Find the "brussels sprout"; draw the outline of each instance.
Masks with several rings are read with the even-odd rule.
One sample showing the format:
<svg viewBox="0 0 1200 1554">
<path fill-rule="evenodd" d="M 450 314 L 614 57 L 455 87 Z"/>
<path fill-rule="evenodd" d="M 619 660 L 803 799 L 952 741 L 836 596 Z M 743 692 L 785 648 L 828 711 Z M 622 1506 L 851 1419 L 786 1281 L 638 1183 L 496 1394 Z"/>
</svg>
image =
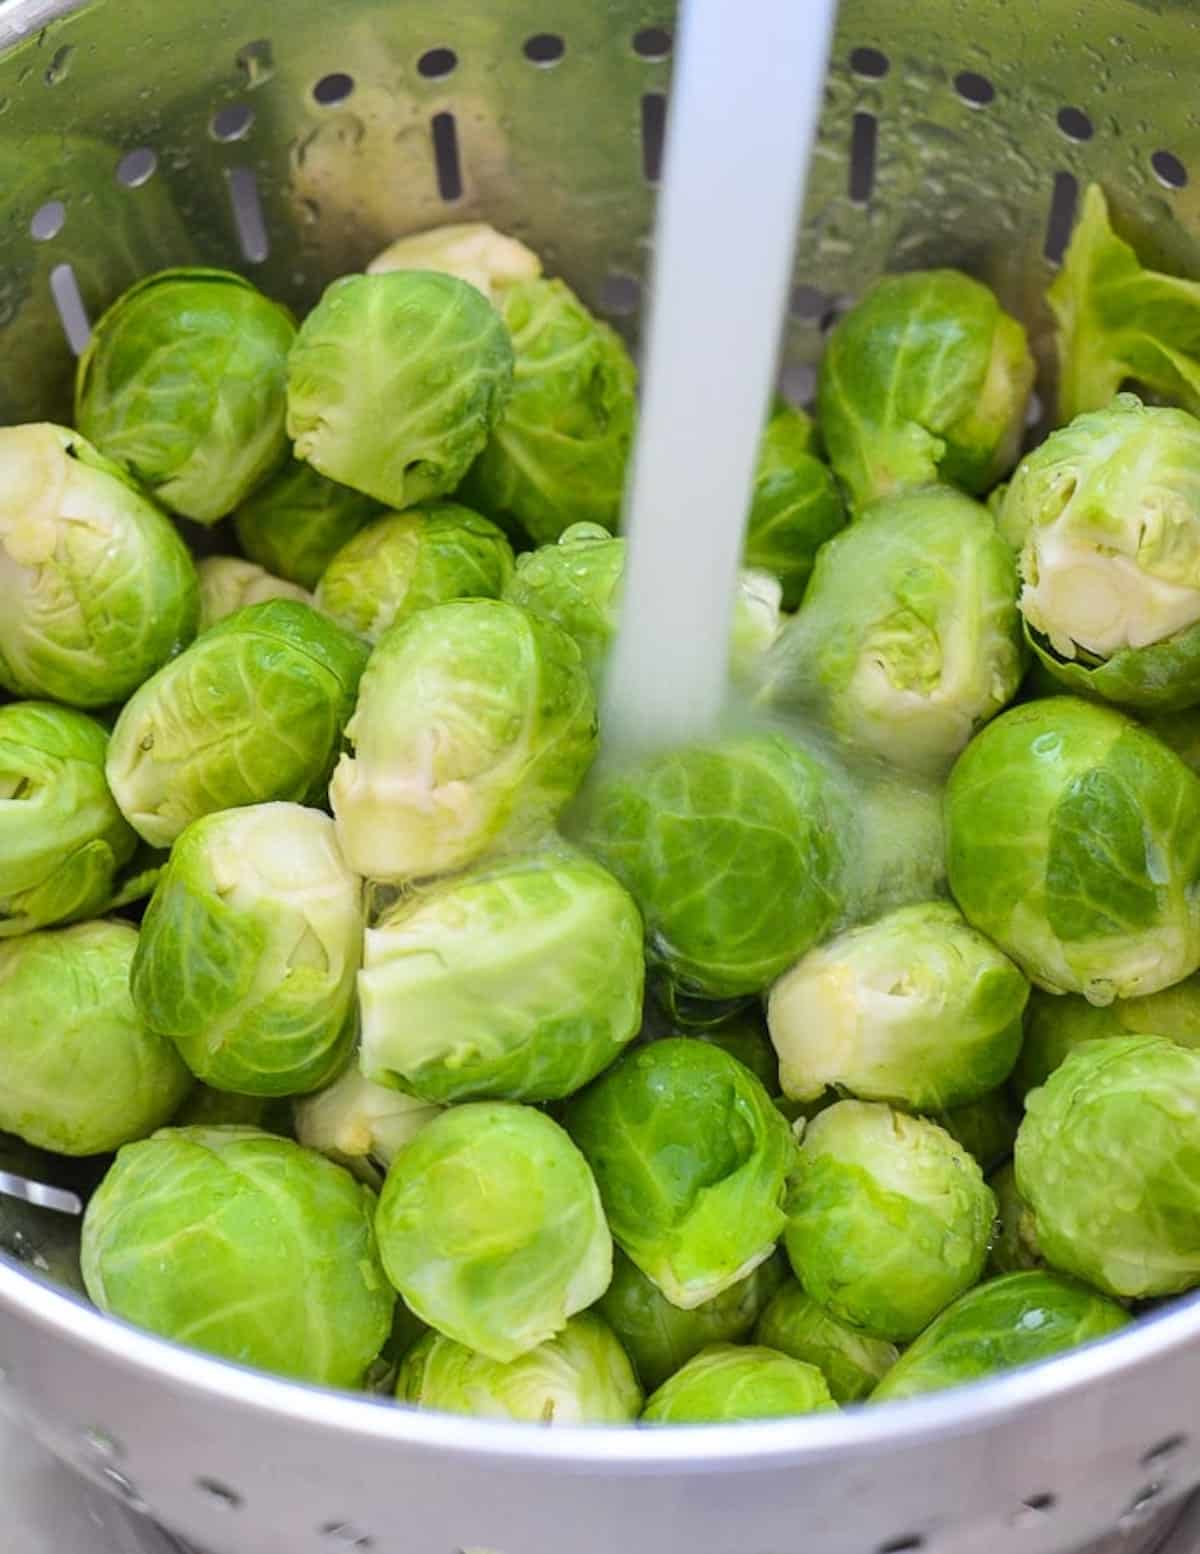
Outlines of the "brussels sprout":
<svg viewBox="0 0 1200 1554">
<path fill-rule="evenodd" d="M 1073 1050 L 1042 1087 L 1030 1093 L 1015 1150 L 1016 1185 L 1030 1207 L 1038 1249 L 1049 1264 L 1118 1297 L 1144 1298 L 1181 1292 L 1200 1284 L 1200 1055 L 1159 1036 L 1135 1036 L 1087 1043 Z"/>
<path fill-rule="evenodd" d="M 100 318 L 77 368 L 75 424 L 106 456 L 124 465 L 167 509 L 205 524 L 214 522 L 243 501 L 285 459 L 285 369 L 296 328 L 289 310 L 265 298 L 251 283 L 229 271 L 185 267 L 151 274 L 124 293 Z"/>
<path fill-rule="evenodd" d="M 168 846 L 192 820 L 215 811 L 272 800 L 321 801 L 355 698 L 368 650 L 357 639 L 307 606 L 291 600 L 274 600 L 242 609 L 210 629 L 194 645 L 141 686 L 119 714 L 111 739 L 106 768 L 108 782 L 126 820 L 151 845 Z"/>
<path fill-rule="evenodd" d="M 586 796 L 572 823 L 578 840 L 622 881 L 637 901 L 645 921 L 649 964 L 663 969 L 682 991 L 716 999 L 759 992 L 831 929 L 841 911 L 853 842 L 853 816 L 839 780 L 826 765 L 781 734 L 745 735 L 718 744 L 671 750 L 602 778 Z"/>
<path fill-rule="evenodd" d="M 609 1327 L 591 1312 L 573 1317 L 557 1335 L 508 1362 L 500 1362 L 439 1334 L 429 1333 L 404 1357 L 395 1394 L 401 1402 L 443 1411 L 557 1426 L 628 1423 L 638 1418 L 643 1399 L 629 1359 Z"/>
<path fill-rule="evenodd" d="M 1145 726 L 1179 756 L 1192 771 L 1200 775 L 1200 706 L 1170 712 L 1151 714 L 1142 719 Z"/>
<path fill-rule="evenodd" d="M 874 1391 L 871 1402 L 901 1399 L 953 1387 L 1048 1358 L 1114 1332 L 1129 1323 L 1129 1316 L 1118 1304 L 1069 1279 L 1044 1271 L 1015 1272 L 985 1283 L 961 1296 L 920 1335 Z"/>
<path fill-rule="evenodd" d="M 785 1222 L 782 1204 L 788 1172 L 797 1153 L 790 1128 L 752 1072 L 718 1048 L 680 1037 L 637 1047 L 568 1104 L 564 1116 L 566 1127 L 592 1167 L 615 1242 L 674 1305 L 691 1311 L 737 1284 L 770 1256 Z"/>
<path fill-rule="evenodd" d="M 708 1344 L 744 1339 L 785 1275 L 781 1257 L 775 1255 L 712 1299 L 688 1311 L 673 1305 L 619 1248 L 615 1253 L 612 1282 L 596 1307 L 619 1338 L 645 1388 L 652 1391 Z"/>
<path fill-rule="evenodd" d="M 1160 990 L 1200 967 L 1200 899 L 1194 886 L 1200 869 L 1200 780 L 1152 735 L 1114 711 L 1071 698 L 1058 697 L 1016 706 L 976 737 L 955 765 L 945 792 L 950 886 L 966 918 L 1010 955 L 1034 982 L 1052 992 L 1080 992 L 1096 1004 Z"/>
<path fill-rule="evenodd" d="M 985 1175 L 1011 1156 L 1021 1117 L 1020 1110 L 1010 1094 L 1007 1086 L 1001 1086 L 973 1102 L 935 1113 L 932 1118 L 976 1159 Z"/>
<path fill-rule="evenodd" d="M 777 1096 L 780 1091 L 778 1060 L 761 1012 L 756 1008 L 738 1012 L 713 1027 L 686 1032 L 688 1036 L 716 1046 L 739 1061 L 753 1073 L 771 1096 Z"/>
<path fill-rule="evenodd" d="M 200 592 L 199 630 L 204 630 L 244 607 L 273 599 L 286 598 L 312 605 L 313 597 L 307 590 L 271 574 L 257 564 L 239 557 L 216 555 L 201 560 L 196 568 Z"/>
<path fill-rule="evenodd" d="M 0 1127 L 36 1146 L 72 1156 L 102 1153 L 149 1134 L 170 1118 L 190 1088 L 191 1077 L 168 1041 L 147 1029 L 129 998 L 129 972 L 139 935 L 129 924 L 96 920 L 56 931 L 32 933 L 0 944 L 0 1063 L 5 1079 L 0 1091 Z"/>
<path fill-rule="evenodd" d="M 536 254 L 518 240 L 502 234 L 486 223 L 472 222 L 444 226 L 411 234 L 392 242 L 365 268 L 368 276 L 396 270 L 430 270 L 443 272 L 473 285 L 495 304 L 508 286 L 540 276 L 542 265 Z"/>
<path fill-rule="evenodd" d="M 317 1384 L 355 1387 L 378 1354 L 391 1328 L 394 1294 L 383 1275 L 372 1225 L 373 1195 L 341 1168 L 290 1141 L 241 1127 L 162 1129 L 150 1139 L 125 1146 L 88 1206 L 83 1223 L 82 1263 L 87 1292 L 100 1309 L 170 1339 L 237 1361 Z"/>
<path fill-rule="evenodd" d="M 292 1104 L 289 1099 L 244 1095 L 217 1090 L 196 1081 L 182 1106 L 174 1114 L 171 1120 L 173 1128 L 192 1127 L 209 1128 L 233 1125 L 288 1138 L 293 1137 L 292 1120 Z"/>
<path fill-rule="evenodd" d="M 414 1312 L 440 1332 L 497 1361 L 509 1362 L 555 1336 L 572 1316 L 594 1303 L 609 1285 L 612 1268 L 612 1242 L 591 1170 L 562 1128 L 534 1108 L 503 1102 L 475 1102 L 451 1108 L 426 1125 L 394 1158 L 380 1201 L 377 1229 L 387 1275 Z"/>
<path fill-rule="evenodd" d="M 296 804 L 270 803 L 214 813 L 192 822 L 177 839 L 144 918 L 130 985 L 134 1002 L 150 1028 L 172 1039 L 193 1074 L 215 1088 L 256 1095 L 285 1096 L 316 1090 L 343 1066 L 354 1040 L 353 998 L 362 944 L 362 886 L 343 863 L 328 816 Z"/>
<path fill-rule="evenodd" d="M 512 341 L 516 358 L 511 397 L 461 489 L 468 503 L 543 545 L 553 541 L 573 522 L 591 521 L 613 530 L 619 518 L 635 412 L 636 370 L 621 339 L 609 326 L 594 318 L 561 280 L 530 279 L 505 288 L 496 303 Z"/>
<path fill-rule="evenodd" d="M 618 626 L 626 541 L 612 536 L 598 524 L 577 523 L 564 530 L 556 544 L 542 546 L 517 557 L 515 574 L 504 589 L 504 597 L 536 616 L 554 623 L 575 639 L 590 675 L 598 685 L 602 680 L 605 662 Z M 781 592 L 779 583 L 767 573 L 743 569 L 739 574 L 730 641 L 733 672 L 747 676 L 779 633 Z"/>
<path fill-rule="evenodd" d="M 771 573 L 781 583 L 783 607 L 792 612 L 799 605 L 819 547 L 845 526 L 847 516 L 832 472 L 816 455 L 813 423 L 803 410 L 783 404 L 775 409 L 767 424 L 760 447 L 743 550 L 744 564 Z"/>
<path fill-rule="evenodd" d="M 318 1093 L 298 1099 L 294 1104 L 295 1131 L 299 1142 L 328 1156 L 372 1186 L 381 1187 L 387 1171 L 399 1150 L 440 1113 L 441 1108 L 387 1087 L 369 1082 L 353 1064 L 332 1084 Z"/>
<path fill-rule="evenodd" d="M 658 1388 L 649 1399 L 642 1415 L 643 1422 L 654 1424 L 689 1424 L 729 1422 L 791 1416 L 837 1408 L 819 1369 L 767 1348 L 722 1344 L 707 1346 Z"/>
<path fill-rule="evenodd" d="M 779 1059 L 783 1094 L 811 1101 L 832 1084 L 864 1099 L 885 1100 L 924 1111 L 955 1107 L 977 1099 L 1006 1080 L 1017 1058 L 1022 1038 L 1021 1018 L 1030 988 L 1024 976 L 995 946 L 967 924 L 952 903 L 930 902 L 897 909 L 873 922 L 845 932 L 808 953 L 772 987 L 768 1003 L 768 1025 Z"/>
<path fill-rule="evenodd" d="M 883 495 L 941 480 L 975 494 L 987 491 L 1015 463 L 1023 430 L 1025 406 L 1034 379 L 1034 364 L 1022 325 L 1001 310 L 995 296 L 984 285 L 950 269 L 884 276 L 839 321 L 828 338 L 818 380 L 818 415 L 830 461 L 856 509 Z"/>
<path fill-rule="evenodd" d="M 1009 486 L 999 520 L 1002 532 L 1019 555 L 1023 586 L 1019 602 L 1028 639 L 1046 670 L 1066 688 L 1118 704 L 1166 710 L 1184 708 L 1200 700 L 1200 421 L 1180 410 L 1145 406 L 1133 395 L 1121 394 L 1104 410 L 1082 416 L 1052 435 L 1021 462 Z"/>
<path fill-rule="evenodd" d="M 100 707 L 122 700 L 196 635 L 199 591 L 191 558 L 171 522 L 135 489 L 120 471 L 74 432 L 45 423 L 0 429 L 0 686 L 20 695 L 49 698 L 83 707 Z"/>
<path fill-rule="evenodd" d="M 584 856 L 551 851 L 506 858 L 402 897 L 367 934 L 359 991 L 362 1028 L 361 1068 L 369 1080 L 403 1089 L 431 1103 L 490 1097 L 540 1102 L 568 1096 L 609 1065 L 639 1031 L 644 971 L 641 918 L 631 898 L 612 876 Z"/>
<path fill-rule="evenodd" d="M 384 274 L 347 276 L 333 282 L 301 326 L 289 358 L 287 377 L 287 429 L 296 455 L 322 474 L 400 509 L 446 494 L 457 486 L 501 414 L 512 384 L 513 345 L 499 315 L 474 286 L 445 274 L 405 269 Z"/>
<path fill-rule="evenodd" d="M 337 552 L 326 569 L 317 590 L 317 605 L 341 624 L 374 643 L 392 625 L 401 623 L 420 610 L 455 599 L 500 597 L 513 571 L 512 549 L 501 531 L 492 522 L 454 503 L 440 503 L 385 516 L 367 526 Z"/>
<path fill-rule="evenodd" d="M 988 1271 L 993 1274 L 1006 1274 L 1042 1267 L 1042 1260 L 1037 1246 L 1032 1216 L 1017 1187 L 1014 1165 L 1010 1160 L 988 1179 L 997 1201 L 997 1219 L 988 1260 Z"/>
<path fill-rule="evenodd" d="M 899 1358 L 896 1346 L 884 1340 L 872 1338 L 837 1320 L 821 1307 L 796 1282 L 789 1280 L 775 1295 L 760 1318 L 754 1331 L 754 1342 L 816 1367 L 825 1379 L 832 1397 L 839 1404 L 854 1402 L 868 1395 Z"/>
<path fill-rule="evenodd" d="M 859 858 L 848 911 L 853 920 L 866 921 L 899 906 L 927 901 L 947 893 L 942 786 L 902 771 L 869 768 L 855 774 L 853 802 L 858 818 Z"/>
<path fill-rule="evenodd" d="M 765 667 L 766 696 L 780 708 L 814 710 L 848 744 L 913 772 L 934 776 L 944 771 L 978 727 L 999 712 L 1017 690 L 1023 671 L 1014 559 L 984 508 L 947 488 L 932 488 L 880 501 L 821 549 L 801 608 L 770 650 Z"/>
<path fill-rule="evenodd" d="M 926 1119 L 907 1116 L 881 1104 L 841 1101 L 825 1110 L 806 1127 L 789 1196 L 785 1244 L 793 1270 L 806 1291 L 835 1317 L 874 1336 L 900 1343 L 913 1339 L 947 1304 L 978 1281 L 985 1262 L 996 1206 L 976 1161 L 944 1130 Z"/>
<path fill-rule="evenodd" d="M 238 542 L 248 557 L 271 573 L 310 590 L 314 588 L 336 552 L 383 510 L 381 504 L 357 491 L 327 479 L 306 463 L 293 460 L 241 505 L 234 520 Z"/>
<path fill-rule="evenodd" d="M 356 872 L 385 882 L 424 877 L 462 868 L 501 844 L 516 848 L 544 831 L 576 789 L 593 757 L 597 736 L 595 697 L 573 642 L 558 629 L 501 600 L 469 600 L 430 607 L 385 633 L 371 654 L 354 715 L 345 730 L 354 753 L 343 755 L 333 776 L 330 797 L 343 853 Z"/>
<path fill-rule="evenodd" d="M 137 839 L 116 806 L 103 775 L 108 738 L 103 726 L 81 713 L 42 702 L 16 702 L 0 707 L 0 939 L 105 909 L 115 894 L 117 874 L 134 854 Z"/>
<path fill-rule="evenodd" d="M 1103 408 L 1123 384 L 1132 381 L 1151 389 L 1158 397 L 1200 414 L 1200 283 L 1143 268 L 1131 247 L 1113 233 L 1103 192 L 1096 184 L 1086 189 L 1061 269 L 1045 295 L 1057 325 L 1058 384 L 1057 417 L 1060 425 L 1083 412 Z"/>
</svg>

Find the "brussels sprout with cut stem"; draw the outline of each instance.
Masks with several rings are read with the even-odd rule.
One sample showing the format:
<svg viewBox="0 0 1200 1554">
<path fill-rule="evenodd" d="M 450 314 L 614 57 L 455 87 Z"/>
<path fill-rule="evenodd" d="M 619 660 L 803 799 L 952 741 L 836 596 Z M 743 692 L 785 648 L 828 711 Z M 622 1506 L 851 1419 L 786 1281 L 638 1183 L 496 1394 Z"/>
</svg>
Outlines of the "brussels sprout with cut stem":
<svg viewBox="0 0 1200 1554">
<path fill-rule="evenodd" d="M 313 597 L 307 590 L 271 574 L 256 563 L 234 556 L 214 555 L 201 560 L 196 566 L 200 595 L 199 628 L 202 632 L 240 609 L 280 597 L 312 605 Z"/>
<path fill-rule="evenodd" d="M 512 549 L 502 532 L 492 522 L 455 503 L 439 503 L 384 516 L 366 526 L 332 557 L 317 588 L 317 606 L 348 629 L 374 643 L 390 627 L 403 622 L 422 609 L 457 599 L 500 597 L 513 571 Z"/>
<path fill-rule="evenodd" d="M 272 803 L 218 812 L 195 821 L 178 837 L 145 915 L 130 982 L 134 1001 L 150 1028 L 172 1039 L 193 1074 L 215 1088 L 256 1095 L 288 1096 L 318 1089 L 344 1065 L 354 1039 L 353 996 L 363 940 L 362 883 L 348 870 L 337 848 L 332 821 L 322 813 L 296 804 Z"/>
<path fill-rule="evenodd" d="M 443 273 L 402 270 L 382 274 L 347 276 L 333 282 L 301 326 L 287 363 L 287 430 L 297 456 L 326 476 L 399 510 L 447 494 L 459 484 L 501 413 L 512 386 L 513 346 L 501 317 L 473 285 Z"/>
<path fill-rule="evenodd" d="M 191 640 L 196 633 L 199 603 L 195 567 L 171 522 L 131 484 L 123 472 L 73 431 L 46 423 L 0 429 L 0 686 L 19 695 L 48 698 L 88 709 L 120 702 Z"/>
<path fill-rule="evenodd" d="M 488 1418 L 509 1419 L 551 1426 L 628 1423 L 638 1418 L 644 1398 L 627 1355 L 609 1327 L 591 1312 L 572 1317 L 558 1334 L 511 1361 L 500 1362 L 441 1335 L 429 1333 L 407 1352 L 401 1364 L 396 1390 L 397 1400 L 424 1408 Z"/>
<path fill-rule="evenodd" d="M 352 753 L 341 756 L 329 792 L 342 849 L 351 867 L 364 876 L 392 882 L 428 877 L 462 868 L 502 845 L 512 849 L 540 838 L 579 785 L 595 752 L 597 736 L 595 697 L 576 648 L 563 631 L 501 600 L 468 600 L 431 607 L 385 633 L 370 656 L 354 715 L 345 729 Z"/>
<path fill-rule="evenodd" d="M 767 422 L 759 452 L 743 551 L 744 564 L 775 576 L 781 584 L 783 608 L 793 612 L 800 603 L 819 548 L 846 525 L 846 512 L 833 474 L 815 453 L 815 430 L 811 419 L 803 410 L 780 403 Z"/>
<path fill-rule="evenodd" d="M 235 532 L 244 554 L 272 574 L 310 590 L 314 589 L 335 553 L 383 510 L 382 504 L 358 491 L 325 478 L 305 462 L 291 460 L 239 507 L 235 517 Z"/>
<path fill-rule="evenodd" d="M 430 1103 L 489 1098 L 543 1102 L 569 1096 L 609 1065 L 636 1035 L 640 1024 L 644 967 L 641 918 L 631 898 L 612 876 L 586 857 L 559 849 L 505 858 L 402 897 L 367 933 L 359 991 L 362 1028 L 361 1068 L 369 1079 L 406 1090 Z"/>
<path fill-rule="evenodd" d="M 109 738 L 102 725 L 80 712 L 42 702 L 16 702 L 0 707 L 0 939 L 103 911 L 116 895 L 119 872 L 133 857 L 138 841 L 112 797 L 103 773 Z"/>
<path fill-rule="evenodd" d="M 1024 426 L 1025 407 L 1034 380 L 1034 364 L 1022 325 L 1003 311 L 989 288 L 957 271 L 942 269 L 881 277 L 837 323 L 827 341 L 818 382 L 818 415 L 831 463 L 857 511 L 878 497 L 941 480 L 971 493 L 985 493 L 1015 463 Z"/>
<path fill-rule="evenodd" d="M 950 902 L 931 902 L 901 908 L 838 936 L 808 953 L 771 988 L 767 1023 L 778 1055 L 784 1095 L 812 1101 L 831 1085 L 864 1099 L 889 1101 L 919 1111 L 941 1110 L 977 1100 L 1006 1080 L 1018 1056 L 1022 1035 L 1021 1019 L 1030 984 L 1012 962 L 966 922 Z"/>
<path fill-rule="evenodd" d="M 439 1332 L 499 1362 L 510 1362 L 561 1332 L 570 1317 L 592 1305 L 608 1287 L 612 1271 L 612 1242 L 591 1170 L 562 1127 L 534 1108 L 503 1102 L 473 1102 L 451 1108 L 426 1125 L 394 1158 L 380 1199 L 377 1228 L 386 1273 L 411 1309 Z"/>
<path fill-rule="evenodd" d="M 785 1245 L 794 1271 L 804 1289 L 835 1317 L 875 1337 L 901 1344 L 912 1339 L 949 1303 L 978 1281 L 985 1262 L 997 1205 L 976 1161 L 944 1130 L 926 1119 L 910 1117 L 885 1105 L 844 1100 L 823 1111 L 806 1127 L 789 1193 Z"/>
<path fill-rule="evenodd" d="M 569 1103 L 563 1116 L 566 1127 L 592 1167 L 615 1242 L 674 1305 L 691 1311 L 745 1278 L 770 1256 L 786 1221 L 782 1206 L 787 1176 L 797 1153 L 791 1130 L 753 1074 L 728 1054 L 706 1043 L 677 1037 L 636 1048 Z"/>
<path fill-rule="evenodd" d="M 839 1405 L 854 1402 L 868 1395 L 896 1362 L 900 1351 L 886 1340 L 873 1338 L 835 1318 L 807 1294 L 795 1280 L 788 1280 L 765 1308 L 754 1330 L 754 1342 L 816 1367 L 824 1378 L 832 1397 Z"/>
<path fill-rule="evenodd" d="M 850 747 L 926 777 L 941 776 L 975 731 L 1015 696 L 1024 669 L 1014 561 L 989 514 L 979 504 L 947 488 L 928 488 L 878 502 L 820 551 L 802 605 L 769 651 L 763 669 L 764 695 L 773 706 L 816 713 Z"/>
<path fill-rule="evenodd" d="M 1002 948 L 1035 983 L 1049 991 L 1082 993 L 1094 1004 L 1159 991 L 1200 967 L 1200 898 L 1194 886 L 1200 870 L 1200 779 L 1146 730 L 1114 711 L 1071 698 L 1055 697 L 1014 707 L 978 735 L 955 764 L 945 795 L 950 886 L 967 920 Z"/>
<path fill-rule="evenodd" d="M 658 1388 L 648 1401 L 641 1417 L 645 1423 L 658 1425 L 715 1423 L 784 1417 L 837 1408 L 822 1374 L 816 1367 L 764 1347 L 715 1344 L 705 1348 Z"/>
<path fill-rule="evenodd" d="M 506 289 L 517 283 L 538 277 L 542 270 L 541 260 L 526 245 L 481 221 L 442 226 L 403 236 L 387 246 L 365 267 L 368 275 L 380 274 L 395 270 L 433 270 L 454 276 L 473 285 L 495 304 Z"/>
<path fill-rule="evenodd" d="M 1042 1360 L 1113 1333 L 1129 1323 L 1129 1315 L 1119 1304 L 1074 1281 L 1047 1271 L 1025 1271 L 991 1280 L 966 1293 L 937 1317 L 906 1351 L 872 1394 L 871 1402 L 894 1400 L 946 1389 Z"/>
<path fill-rule="evenodd" d="M 99 319 L 77 369 L 75 408 L 76 425 L 105 455 L 121 464 L 169 510 L 202 523 L 212 523 L 232 510 L 283 462 L 287 448 L 284 424 L 286 363 L 296 332 L 292 314 L 232 271 L 183 267 L 150 275 L 125 292 Z"/>
<path fill-rule="evenodd" d="M 274 800 L 322 801 L 368 653 L 359 640 L 311 608 L 292 600 L 274 600 L 242 609 L 210 629 L 193 646 L 145 682 L 121 710 L 110 741 L 106 769 L 109 784 L 125 818 L 152 846 L 169 846 L 191 821 L 219 810 Z"/>
<path fill-rule="evenodd" d="M 162 1129 L 151 1138 L 125 1146 L 89 1203 L 83 1222 L 82 1265 L 88 1294 L 100 1309 L 169 1339 L 236 1361 L 320 1385 L 357 1387 L 382 1348 L 391 1327 L 395 1297 L 381 1268 L 373 1226 L 374 1196 L 343 1169 L 293 1142 L 241 1127 Z"/>
<path fill-rule="evenodd" d="M 1026 1096 L 1026 1114 L 1015 1145 L 1016 1186 L 1029 1205 L 1038 1248 L 1050 1266 L 1076 1276 L 1113 1296 L 1140 1299 L 1182 1292 L 1200 1283 L 1200 1055 L 1164 1038 L 1139 1035 L 1086 1043 L 1073 1050 L 1043 1086 Z"/>
<path fill-rule="evenodd" d="M 0 1127 L 39 1147 L 75 1157 L 104 1153 L 153 1132 L 174 1114 L 191 1086 L 191 1076 L 169 1042 L 146 1026 L 131 1000 L 128 981 L 139 934 L 132 926 L 114 921 L 94 921 L 63 929 L 33 933 L 0 943 L 0 1062 L 5 1076 L 0 1096 Z"/>
<path fill-rule="evenodd" d="M 305 1146 L 319 1151 L 376 1189 L 381 1188 L 387 1171 L 398 1152 L 441 1112 L 441 1108 L 391 1088 L 372 1083 L 362 1075 L 354 1061 L 329 1087 L 294 1101 L 295 1136 Z"/>
</svg>

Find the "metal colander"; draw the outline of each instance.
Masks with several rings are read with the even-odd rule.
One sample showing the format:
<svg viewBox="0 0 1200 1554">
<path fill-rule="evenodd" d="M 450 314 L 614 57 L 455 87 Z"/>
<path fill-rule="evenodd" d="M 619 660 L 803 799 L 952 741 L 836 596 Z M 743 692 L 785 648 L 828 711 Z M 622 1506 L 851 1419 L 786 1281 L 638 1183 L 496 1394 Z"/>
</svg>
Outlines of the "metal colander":
<svg viewBox="0 0 1200 1554">
<path fill-rule="evenodd" d="M 174 1348 L 98 1315 L 78 1300 L 70 1220 L 6 1201 L 0 1211 L 0 1394 L 66 1461 L 210 1554 L 452 1554 L 475 1549 L 520 1554 L 1061 1554 L 1087 1546 L 1113 1554 L 1196 1547 L 1196 1517 L 1172 1529 L 1179 1497 L 1200 1480 L 1200 1303 L 1179 1302 L 1102 1345 L 971 1389 L 861 1413 L 685 1432 L 549 1431 L 431 1415 L 277 1381 Z M 636 339 L 670 71 L 670 0 L 64 0 L 6 0 L 0 9 L 0 415 L 10 421 L 66 415 L 73 358 L 95 313 L 141 274 L 167 264 L 207 262 L 238 267 L 299 310 L 400 232 L 479 215 L 527 241 L 595 307 Z M 782 377 L 791 398 L 807 397 L 824 327 L 882 268 L 955 263 L 990 281 L 1045 348 L 1042 292 L 1068 235 L 1080 187 L 1101 178 L 1122 224 L 1152 263 L 1200 274 L 1200 112 L 1192 85 L 1200 52 L 1200 8 L 1191 0 L 845 0 L 797 265 Z M 746 3 L 740 22 L 764 52 L 773 47 Z"/>
</svg>

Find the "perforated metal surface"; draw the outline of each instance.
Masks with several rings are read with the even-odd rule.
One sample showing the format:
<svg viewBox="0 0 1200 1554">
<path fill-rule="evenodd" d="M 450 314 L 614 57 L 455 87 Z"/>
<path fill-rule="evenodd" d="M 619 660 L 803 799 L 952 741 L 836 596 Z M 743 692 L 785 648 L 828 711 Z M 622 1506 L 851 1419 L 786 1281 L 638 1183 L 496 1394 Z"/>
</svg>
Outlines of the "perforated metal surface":
<svg viewBox="0 0 1200 1554">
<path fill-rule="evenodd" d="M 402 231 L 479 214 L 520 236 L 636 341 L 670 64 L 671 7 L 660 0 L 246 0 L 116 0 L 78 7 L 52 0 L 9 0 L 0 9 L 0 408 L 5 420 L 64 414 L 73 358 L 95 313 L 140 273 L 172 262 L 232 263 L 299 308 Z M 1200 1309 L 1188 1304 L 1093 1350 L 980 1388 L 885 1410 L 701 1432 L 546 1432 L 420 1415 L 237 1372 L 109 1323 L 0 1260 L 0 1358 L 5 1394 L 67 1462 L 216 1554 L 447 1554 L 479 1547 L 507 1554 L 917 1554 L 1059 1554 L 1107 1536 L 1106 1554 L 1128 1554 L 1159 1537 L 1158 1510 L 1200 1479 Z M 794 398 L 808 394 L 824 328 L 880 268 L 956 263 L 990 280 L 1045 344 L 1041 292 L 1066 239 L 1081 182 L 1101 177 L 1123 224 L 1153 261 L 1200 272 L 1200 112 L 1187 80 L 1200 53 L 1200 10 L 1189 0 L 922 0 L 921 5 L 845 0 L 799 256 L 782 376 Z M 0 1239 L 12 1254 L 71 1280 L 71 1248 L 61 1226 L 3 1207 Z"/>
</svg>

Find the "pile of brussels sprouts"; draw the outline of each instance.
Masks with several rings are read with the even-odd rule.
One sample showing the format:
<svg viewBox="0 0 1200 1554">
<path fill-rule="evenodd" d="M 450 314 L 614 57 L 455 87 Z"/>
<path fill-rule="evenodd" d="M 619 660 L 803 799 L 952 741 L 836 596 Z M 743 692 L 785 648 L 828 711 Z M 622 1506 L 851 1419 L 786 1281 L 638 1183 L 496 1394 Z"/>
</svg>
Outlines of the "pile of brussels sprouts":
<svg viewBox="0 0 1200 1554">
<path fill-rule="evenodd" d="M 237 275 L 193 268 L 152 275 L 111 305 L 79 365 L 74 424 L 0 430 L 0 1128 L 45 1151 L 102 1159 L 82 1229 L 82 1279 L 99 1308 L 186 1345 L 311 1383 L 388 1392 L 408 1405 L 551 1424 L 750 1420 L 925 1393 L 1049 1356 L 1119 1328 L 1147 1304 L 1200 1285 L 1200 361 L 1200 286 L 1143 268 L 1093 189 L 1049 302 L 1057 322 L 1059 427 L 1020 459 L 1035 368 L 1023 330 L 982 283 L 948 270 L 884 277 L 835 325 L 821 370 L 817 419 L 779 404 L 764 431 L 730 647 L 735 694 L 729 727 L 700 745 L 598 760 L 597 702 L 620 605 L 625 542 L 615 535 L 635 414 L 635 372 L 622 342 L 522 245 L 479 225 L 418 234 L 332 286 L 302 324 Z"/>
</svg>

